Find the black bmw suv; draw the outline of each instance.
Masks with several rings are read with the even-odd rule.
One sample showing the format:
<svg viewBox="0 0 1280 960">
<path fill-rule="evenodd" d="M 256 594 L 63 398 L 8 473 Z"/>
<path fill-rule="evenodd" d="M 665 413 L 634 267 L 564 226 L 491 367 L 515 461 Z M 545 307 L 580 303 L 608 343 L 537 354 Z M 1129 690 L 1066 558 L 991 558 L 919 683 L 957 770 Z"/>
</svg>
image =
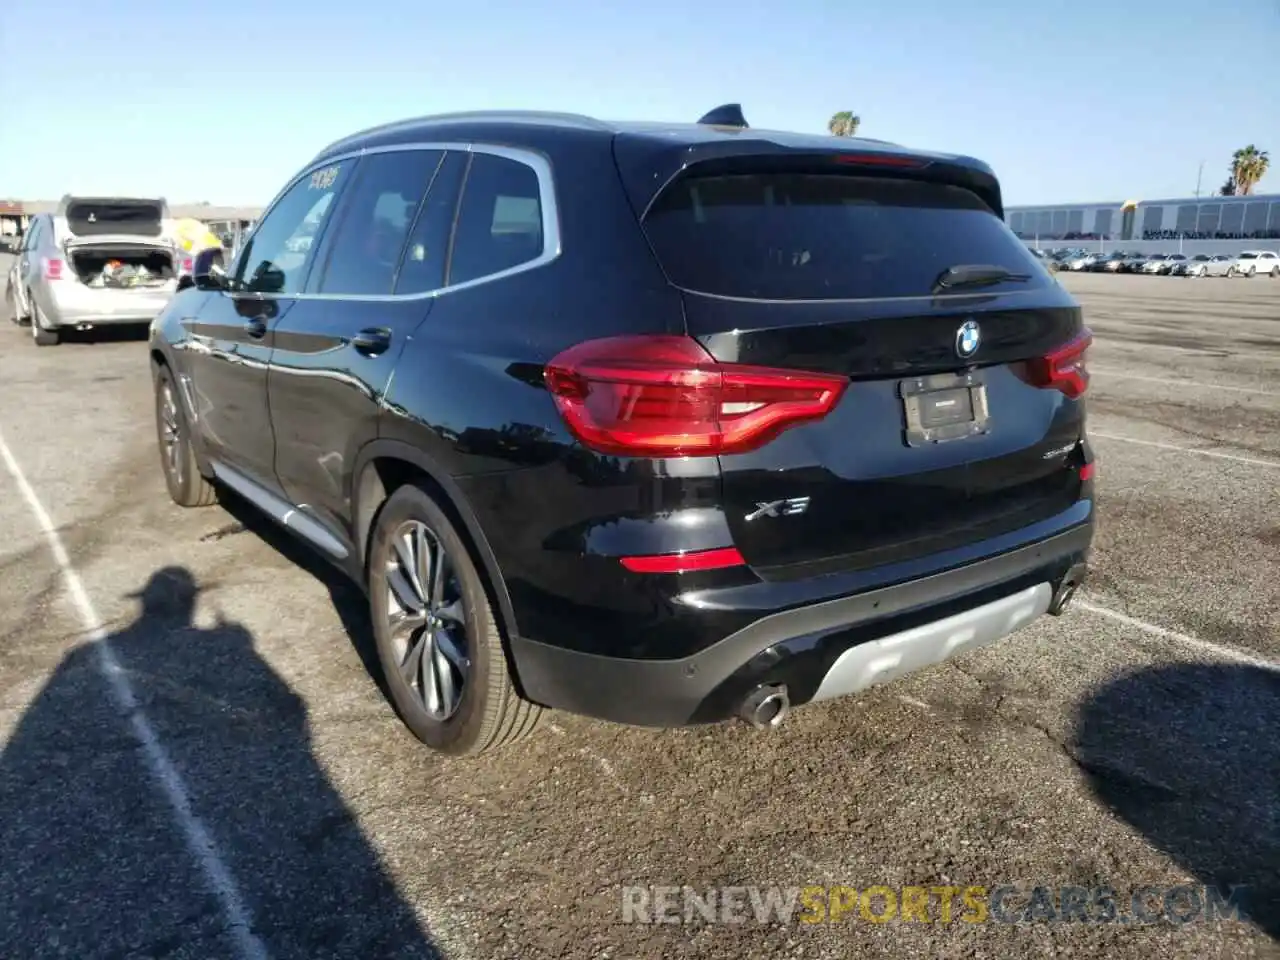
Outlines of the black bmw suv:
<svg viewBox="0 0 1280 960">
<path fill-rule="evenodd" d="M 326 147 L 284 187 L 224 270 L 207 253 L 153 328 L 150 346 L 162 464 L 172 498 L 185 507 L 212 503 L 220 486 L 238 494 L 310 544 L 365 588 L 387 684 L 403 722 L 428 746 L 469 754 L 527 735 L 547 707 L 638 725 L 671 726 L 743 717 L 760 727 L 777 725 L 790 707 L 854 692 L 1003 637 L 1045 613 L 1060 613 L 1083 578 L 1093 532 L 1093 459 L 1085 434 L 1088 332 L 1077 304 L 1004 224 L 999 182 L 983 162 L 875 142 L 751 129 L 732 106 L 692 124 L 612 123 L 561 113 L 474 113 L 409 120 L 364 131 Z"/>
</svg>

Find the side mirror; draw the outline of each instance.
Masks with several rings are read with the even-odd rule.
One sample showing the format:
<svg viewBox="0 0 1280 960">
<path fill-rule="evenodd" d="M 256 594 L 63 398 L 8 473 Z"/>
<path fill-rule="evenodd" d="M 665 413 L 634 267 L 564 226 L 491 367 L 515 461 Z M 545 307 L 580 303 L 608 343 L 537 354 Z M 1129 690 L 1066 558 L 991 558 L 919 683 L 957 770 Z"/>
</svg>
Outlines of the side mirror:
<svg viewBox="0 0 1280 960">
<path fill-rule="evenodd" d="M 193 262 L 190 285 L 203 290 L 228 290 L 228 280 L 225 269 L 223 252 L 221 248 L 206 248 L 196 255 Z M 185 289 L 180 279 L 178 289 Z"/>
</svg>

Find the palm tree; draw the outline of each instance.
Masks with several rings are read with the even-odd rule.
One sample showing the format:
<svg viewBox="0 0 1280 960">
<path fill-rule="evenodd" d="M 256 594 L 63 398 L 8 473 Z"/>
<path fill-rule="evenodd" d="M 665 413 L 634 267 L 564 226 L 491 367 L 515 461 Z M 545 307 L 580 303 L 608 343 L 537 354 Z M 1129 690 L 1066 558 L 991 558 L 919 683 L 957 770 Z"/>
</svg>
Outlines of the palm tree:
<svg viewBox="0 0 1280 960">
<path fill-rule="evenodd" d="M 833 114 L 828 123 L 828 130 L 833 136 L 842 137 L 855 137 L 860 124 L 860 117 L 851 111 L 845 110 Z"/>
<path fill-rule="evenodd" d="M 1250 195 L 1255 185 L 1265 174 L 1269 166 L 1269 154 L 1265 151 L 1260 151 L 1251 144 L 1233 153 L 1231 169 L 1232 176 L 1237 186 L 1240 195 Z"/>
</svg>

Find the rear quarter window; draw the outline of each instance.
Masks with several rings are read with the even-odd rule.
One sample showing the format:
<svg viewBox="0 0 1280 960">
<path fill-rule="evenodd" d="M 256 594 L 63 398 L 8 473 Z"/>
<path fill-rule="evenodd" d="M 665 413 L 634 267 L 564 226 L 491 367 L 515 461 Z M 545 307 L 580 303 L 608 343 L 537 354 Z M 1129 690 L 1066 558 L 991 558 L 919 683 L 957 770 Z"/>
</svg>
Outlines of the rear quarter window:
<svg viewBox="0 0 1280 960">
<path fill-rule="evenodd" d="M 542 198 L 537 174 L 530 165 L 505 157 L 479 152 L 473 154 L 460 203 L 449 271 L 449 284 L 454 285 L 495 275 L 538 259 L 544 250 Z"/>
<path fill-rule="evenodd" d="M 958 187 L 889 178 L 790 173 L 691 177 L 676 182 L 657 199 L 643 225 L 657 256 L 672 282 L 687 290 L 729 297 L 766 300 L 874 299 L 930 296 L 935 279 L 947 268 L 962 264 L 994 265 L 1032 277 L 1031 281 L 1001 284 L 1006 288 L 1028 289 L 1054 282 L 1032 253 L 976 194 Z"/>
</svg>

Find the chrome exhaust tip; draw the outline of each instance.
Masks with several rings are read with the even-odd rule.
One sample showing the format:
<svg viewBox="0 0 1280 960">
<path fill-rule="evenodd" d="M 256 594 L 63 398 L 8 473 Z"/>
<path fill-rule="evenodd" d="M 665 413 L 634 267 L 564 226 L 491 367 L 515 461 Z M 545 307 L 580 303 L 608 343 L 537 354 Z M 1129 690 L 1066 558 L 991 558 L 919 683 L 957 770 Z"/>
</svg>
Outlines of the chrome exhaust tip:
<svg viewBox="0 0 1280 960">
<path fill-rule="evenodd" d="M 758 730 L 775 729 L 780 726 L 791 709 L 786 685 L 761 685 L 746 697 L 739 711 L 740 716 Z"/>
<path fill-rule="evenodd" d="M 1050 615 L 1061 616 L 1075 597 L 1081 585 L 1084 581 L 1086 572 L 1084 565 L 1077 565 L 1068 571 L 1060 583 L 1051 601 L 1047 611 Z"/>
</svg>

